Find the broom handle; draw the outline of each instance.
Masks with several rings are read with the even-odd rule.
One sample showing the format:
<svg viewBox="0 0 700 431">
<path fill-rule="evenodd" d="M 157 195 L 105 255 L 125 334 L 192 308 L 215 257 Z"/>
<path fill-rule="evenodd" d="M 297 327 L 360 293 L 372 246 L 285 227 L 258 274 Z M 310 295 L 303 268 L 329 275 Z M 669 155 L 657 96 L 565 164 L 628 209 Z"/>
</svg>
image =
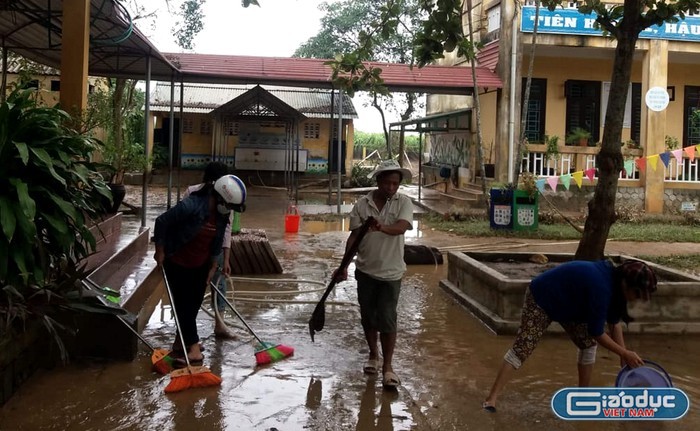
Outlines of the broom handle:
<svg viewBox="0 0 700 431">
<path fill-rule="evenodd" d="M 163 266 L 161 266 L 162 273 L 164 282 L 168 296 L 170 300 L 174 318 L 176 325 L 177 331 L 183 350 L 184 356 L 188 369 L 191 367 L 190 361 L 188 355 L 188 350 L 184 340 L 184 337 L 180 328 L 180 325 L 173 298 L 173 297 L 166 274 L 165 270 Z"/>
<path fill-rule="evenodd" d="M 223 298 L 224 301 L 228 306 L 241 321 L 248 330 L 261 345 L 265 346 L 266 344 L 262 341 L 248 324 L 242 316 L 214 283 L 210 280 L 210 288 L 214 290 L 219 296 Z"/>
<path fill-rule="evenodd" d="M 133 328 L 132 328 L 130 324 L 120 316 L 115 314 L 115 318 L 116 317 L 135 335 L 148 347 L 153 351 L 156 349 L 140 334 Z M 93 290 L 84 282 L 86 281 L 96 287 L 100 287 L 96 283 L 88 278 L 82 280 L 84 285 L 89 290 Z M 101 303 L 106 306 L 115 307 L 110 304 L 99 294 L 97 296 Z M 122 309 L 124 308 L 118 307 Z"/>
<path fill-rule="evenodd" d="M 339 267 L 336 271 L 334 276 L 316 307 L 317 308 L 325 302 L 330 293 L 338 282 L 337 277 L 339 272 L 344 271 L 349 265 L 357 251 L 362 240 L 368 231 L 370 226 L 375 223 L 375 219 L 370 216 L 359 229 L 358 235 L 357 237 L 351 246 L 345 253 L 342 259 Z"/>
</svg>

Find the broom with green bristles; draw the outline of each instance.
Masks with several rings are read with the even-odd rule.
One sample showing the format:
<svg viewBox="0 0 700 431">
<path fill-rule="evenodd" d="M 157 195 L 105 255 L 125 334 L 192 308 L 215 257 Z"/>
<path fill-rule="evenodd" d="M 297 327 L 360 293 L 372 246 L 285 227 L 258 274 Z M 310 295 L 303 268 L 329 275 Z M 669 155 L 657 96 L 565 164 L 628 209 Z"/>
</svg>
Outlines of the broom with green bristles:
<svg viewBox="0 0 700 431">
<path fill-rule="evenodd" d="M 293 355 L 294 351 L 293 347 L 280 344 L 271 343 L 262 341 L 245 320 L 242 316 L 214 283 L 210 281 L 210 286 L 228 306 L 258 342 L 260 346 L 258 348 L 255 353 L 256 363 L 258 365 L 264 365 L 281 360 Z"/>
</svg>

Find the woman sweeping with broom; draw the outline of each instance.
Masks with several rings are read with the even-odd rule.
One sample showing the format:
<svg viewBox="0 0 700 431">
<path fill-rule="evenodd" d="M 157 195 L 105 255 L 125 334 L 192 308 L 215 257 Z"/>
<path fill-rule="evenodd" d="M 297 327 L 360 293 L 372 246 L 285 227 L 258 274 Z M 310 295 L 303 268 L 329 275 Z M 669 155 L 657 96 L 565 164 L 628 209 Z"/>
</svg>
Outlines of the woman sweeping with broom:
<svg viewBox="0 0 700 431">
<path fill-rule="evenodd" d="M 187 360 L 190 364 L 201 364 L 203 356 L 200 348 L 196 322 L 196 317 L 203 300 L 210 272 L 216 268 L 215 256 L 221 253 L 225 230 L 230 220 L 229 214 L 233 210 L 243 212 L 246 195 L 246 190 L 242 181 L 234 175 L 225 175 L 213 183 L 209 182 L 173 207 L 158 217 L 155 222 L 154 236 L 156 247 L 154 258 L 158 266 L 163 268 L 172 293 L 173 308 L 177 318 L 179 332 L 185 345 Z M 181 344 L 176 339 L 175 346 Z"/>
</svg>

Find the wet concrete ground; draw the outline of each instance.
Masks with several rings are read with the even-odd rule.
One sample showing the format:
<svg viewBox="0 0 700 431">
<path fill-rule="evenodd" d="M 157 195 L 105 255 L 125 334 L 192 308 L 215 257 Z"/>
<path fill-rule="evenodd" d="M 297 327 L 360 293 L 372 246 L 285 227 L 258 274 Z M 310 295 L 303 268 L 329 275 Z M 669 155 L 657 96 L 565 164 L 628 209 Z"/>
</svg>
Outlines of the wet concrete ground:
<svg viewBox="0 0 700 431">
<path fill-rule="evenodd" d="M 695 402 L 700 399 L 699 338 L 695 336 L 668 336 L 628 335 L 627 346 L 663 365 L 672 375 L 675 385 L 690 395 L 691 409 L 682 420 L 674 422 L 566 422 L 557 418 L 550 409 L 551 396 L 562 387 L 576 385 L 575 347 L 564 337 L 548 336 L 507 387 L 495 415 L 482 411 L 480 405 L 513 338 L 493 334 L 438 287 L 439 280 L 446 277 L 447 266 L 410 266 L 404 280 L 399 307 L 399 334 L 394 366 L 403 383 L 397 392 L 383 391 L 379 380 L 361 373 L 367 353 L 360 326 L 358 308 L 350 305 L 327 306 L 325 327 L 311 343 L 307 323 L 321 291 L 288 297 L 302 303 L 261 303 L 235 302 L 238 309 L 263 339 L 295 347 L 295 356 L 266 367 L 256 368 L 251 338 L 229 314 L 227 318 L 241 338 L 237 341 L 216 341 L 210 316 L 200 312 L 200 335 L 205 348 L 205 365 L 224 380 L 220 387 L 195 389 L 169 395 L 162 393 L 170 379 L 150 372 L 150 352 L 144 348 L 134 362 L 82 362 L 51 370 L 41 370 L 0 411 L 0 430 L 326 430 L 631 430 L 644 429 L 700 430 L 700 414 Z M 285 201 L 278 191 L 251 190 L 251 199 L 242 226 L 265 229 L 288 278 L 293 277 L 326 282 L 339 263 L 347 233 L 347 222 L 303 222 L 299 234 L 283 233 Z M 156 311 L 144 334 L 156 347 L 170 346 L 175 325 L 168 310 Z M 421 228 L 419 221 L 407 241 L 439 247 L 473 245 L 475 241 Z M 618 358 L 601 348 L 592 384 L 612 387 L 618 368 Z M 307 283 L 298 284 L 236 282 L 235 290 L 312 290 L 323 286 Z M 350 280 L 339 284 L 329 300 L 354 303 L 357 298 L 350 268 Z M 555 247 L 560 250 L 576 246 L 566 244 Z M 548 250 L 555 246 L 545 244 L 537 247 Z M 537 248 L 529 243 L 526 250 Z"/>
</svg>

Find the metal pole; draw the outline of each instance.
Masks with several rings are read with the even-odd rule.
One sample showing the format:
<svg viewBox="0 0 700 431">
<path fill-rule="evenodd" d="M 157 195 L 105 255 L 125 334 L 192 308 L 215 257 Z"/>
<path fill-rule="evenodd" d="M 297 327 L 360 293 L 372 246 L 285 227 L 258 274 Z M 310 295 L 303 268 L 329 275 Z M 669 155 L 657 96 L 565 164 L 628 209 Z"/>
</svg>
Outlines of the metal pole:
<svg viewBox="0 0 700 431">
<path fill-rule="evenodd" d="M 418 202 L 421 202 L 422 178 L 422 155 L 423 157 L 422 148 L 422 138 L 423 134 L 421 130 L 419 133 L 419 162 L 418 191 Z"/>
<path fill-rule="evenodd" d="M 332 130 L 334 121 L 335 103 L 335 90 L 331 89 L 330 117 L 329 139 L 328 150 L 328 195 L 327 204 L 331 205 L 332 185 L 332 174 L 331 170 L 332 162 L 331 164 L 332 144 Z"/>
<path fill-rule="evenodd" d="M 150 119 L 150 95 L 151 73 L 151 57 L 149 53 L 146 58 L 146 75 L 145 98 L 145 110 L 144 117 L 146 123 L 144 141 L 145 159 L 146 161 L 150 158 L 149 149 L 149 136 L 150 138 L 149 128 L 151 124 Z M 148 172 L 150 167 L 146 164 L 144 168 L 142 179 L 142 198 L 141 221 L 141 229 L 143 230 L 146 226 L 147 199 L 148 187 L 147 183 L 148 179 Z"/>
<path fill-rule="evenodd" d="M 342 89 L 339 89 L 339 106 L 338 113 L 339 111 L 338 126 L 338 135 L 337 158 L 337 164 L 338 181 L 337 190 L 337 213 L 340 214 L 341 212 L 341 204 L 342 170 L 342 148 L 343 126 L 343 94 Z"/>
<path fill-rule="evenodd" d="M 184 84 L 183 77 L 181 74 L 180 81 L 180 98 L 179 113 L 180 123 L 178 129 L 178 143 L 177 176 L 177 199 L 179 202 L 181 195 L 181 182 L 180 178 L 182 159 L 182 154 L 183 130 L 182 123 L 184 116 Z"/>
<path fill-rule="evenodd" d="M 168 148 L 168 181 L 167 204 L 167 208 L 170 209 L 172 203 L 171 199 L 172 189 L 172 181 L 173 177 L 172 173 L 173 167 L 174 135 L 174 95 L 175 91 L 174 86 L 174 71 L 171 76 L 170 95 L 169 129 Z"/>
</svg>

